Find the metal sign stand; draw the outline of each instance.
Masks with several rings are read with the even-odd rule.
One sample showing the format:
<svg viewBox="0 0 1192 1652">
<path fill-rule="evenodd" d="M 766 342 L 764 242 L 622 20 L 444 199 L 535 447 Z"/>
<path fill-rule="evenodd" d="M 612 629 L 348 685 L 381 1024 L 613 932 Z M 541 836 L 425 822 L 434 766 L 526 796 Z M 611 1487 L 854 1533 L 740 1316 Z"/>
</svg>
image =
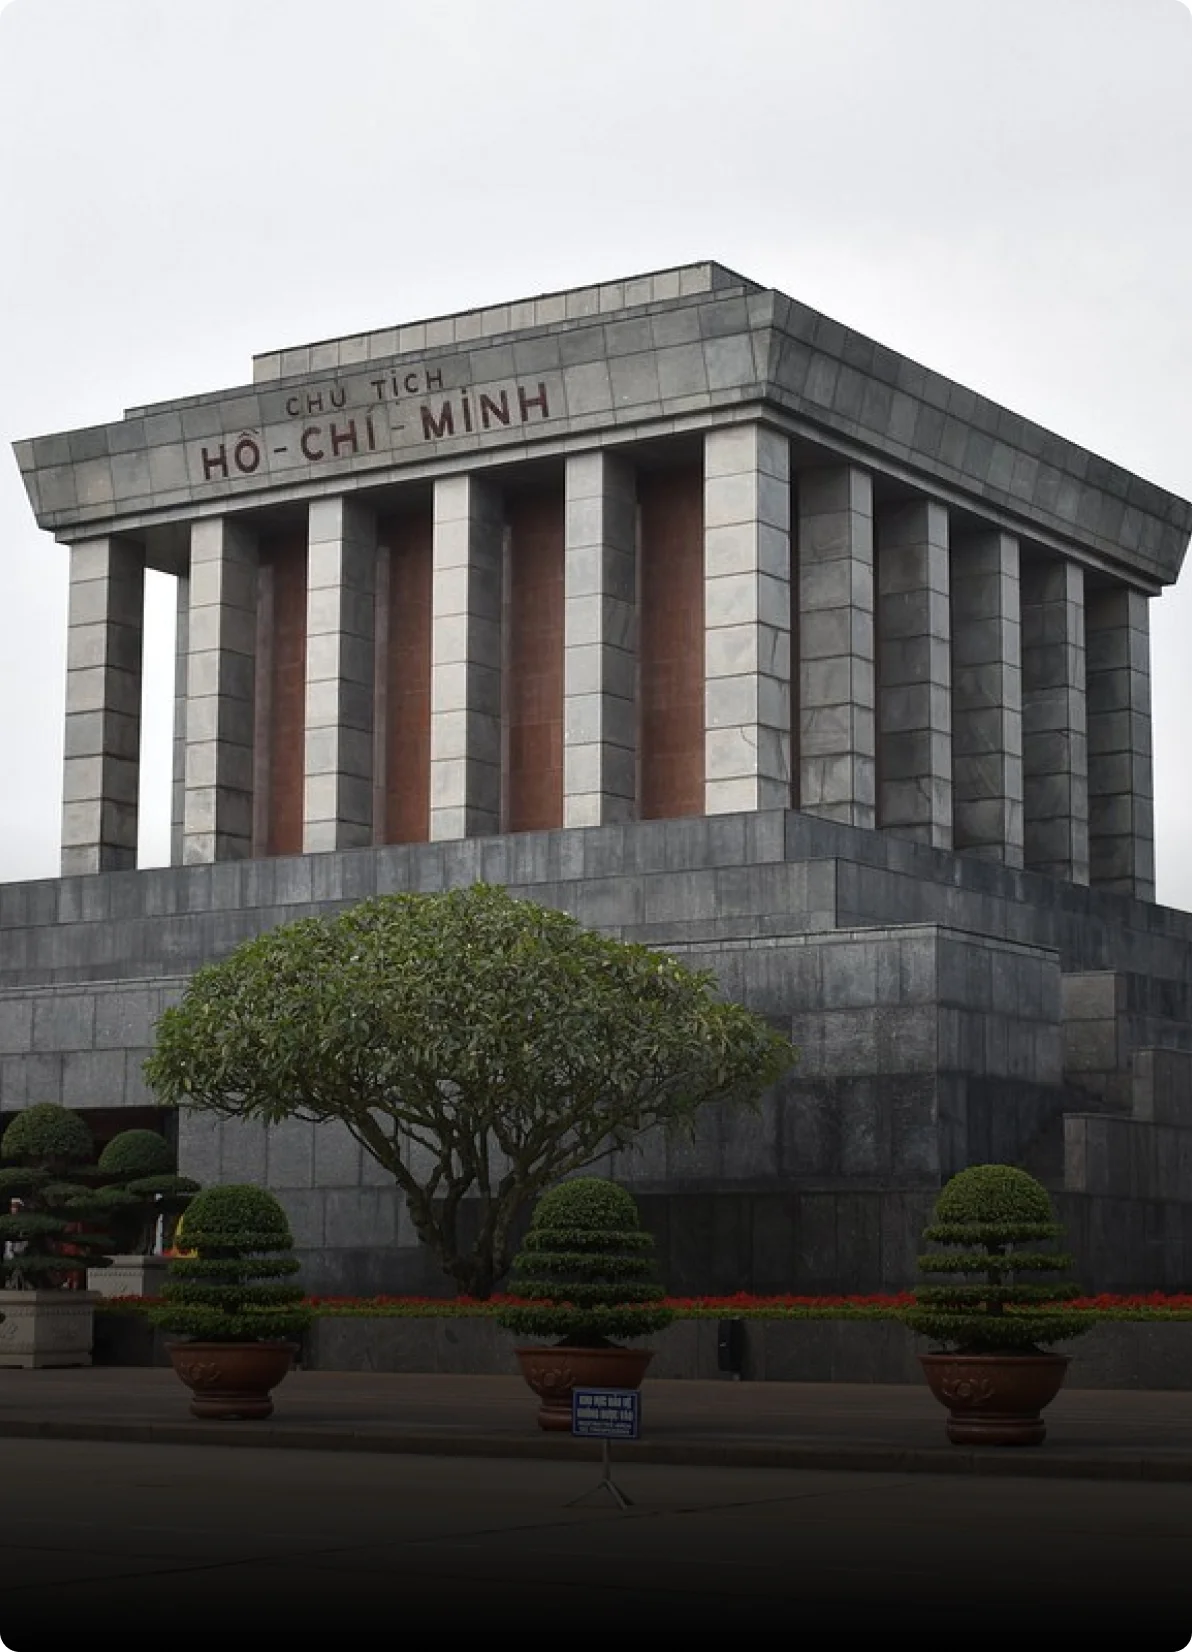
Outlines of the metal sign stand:
<svg viewBox="0 0 1192 1652">
<path fill-rule="evenodd" d="M 572 1393 L 572 1435 L 583 1438 L 600 1438 L 602 1475 L 598 1485 L 570 1501 L 566 1506 L 574 1506 L 605 1491 L 621 1510 L 631 1507 L 631 1500 L 612 1479 L 610 1440 L 615 1439 L 638 1439 L 640 1426 L 640 1394 L 635 1390 L 595 1389 L 575 1388 Z"/>
<path fill-rule="evenodd" d="M 625 1509 L 632 1506 L 632 1501 L 613 1481 L 611 1473 L 611 1456 L 609 1440 L 603 1439 L 601 1444 L 602 1478 L 597 1485 L 569 1502 L 566 1506 L 574 1506 L 606 1490 L 620 1508 Z"/>
</svg>

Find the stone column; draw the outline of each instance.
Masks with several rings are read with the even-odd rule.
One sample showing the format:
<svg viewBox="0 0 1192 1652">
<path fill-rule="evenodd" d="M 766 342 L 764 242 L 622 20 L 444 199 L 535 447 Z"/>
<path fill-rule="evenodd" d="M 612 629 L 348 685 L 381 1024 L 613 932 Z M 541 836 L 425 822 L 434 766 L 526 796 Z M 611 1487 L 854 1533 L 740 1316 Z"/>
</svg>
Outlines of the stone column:
<svg viewBox="0 0 1192 1652">
<path fill-rule="evenodd" d="M 1088 781 L 1085 690 L 1084 570 L 1066 559 L 1037 558 L 1024 563 L 1022 571 L 1022 623 L 1024 862 L 1026 868 L 1079 884 L 1089 882 Z"/>
<path fill-rule="evenodd" d="M 502 664 L 503 512 L 499 494 L 485 481 L 470 475 L 437 480 L 434 491 L 431 724 L 431 840 L 452 839 L 498 832 L 501 824 L 502 732 L 501 668 Z"/>
<path fill-rule="evenodd" d="M 373 842 L 373 733 L 375 666 L 376 525 L 374 515 L 354 500 L 342 496 L 312 501 L 309 508 L 307 603 L 305 750 L 303 849 L 306 853 L 362 846 Z"/>
<path fill-rule="evenodd" d="M 636 494 L 633 470 L 615 456 L 596 451 L 567 458 L 565 473 L 564 767 L 564 826 L 596 825 L 635 818 L 637 802 L 636 697 Z"/>
<path fill-rule="evenodd" d="M 140 547 L 116 537 L 77 542 L 71 546 L 61 864 L 63 876 L 135 868 L 137 854 L 143 624 L 144 620 L 144 558 Z"/>
<path fill-rule="evenodd" d="M 880 511 L 877 523 L 878 824 L 894 833 L 937 848 L 951 849 L 953 834 L 951 685 L 951 637 L 948 512 L 943 505 L 924 500 Z"/>
<path fill-rule="evenodd" d="M 951 564 L 953 775 L 953 848 L 1019 868 L 1023 863 L 1022 688 L 1018 541 L 999 530 L 954 537 Z"/>
<path fill-rule="evenodd" d="M 258 561 L 255 536 L 244 525 L 230 518 L 203 518 L 192 525 L 187 647 L 187 694 L 183 858 L 187 865 L 250 857 L 253 851 L 254 725 Z"/>
<path fill-rule="evenodd" d="M 1086 645 L 1090 859 L 1090 882 L 1096 887 L 1150 901 L 1155 898 L 1149 626 L 1148 597 L 1124 586 L 1088 590 L 1086 604 Z"/>
<path fill-rule="evenodd" d="M 872 479 L 866 472 L 847 466 L 801 473 L 798 478 L 798 626 L 799 778 L 797 806 L 809 814 L 871 829 L 875 825 L 876 773 Z"/>
<path fill-rule="evenodd" d="M 709 431 L 705 439 L 705 810 L 707 814 L 791 807 L 791 722 L 790 447 L 787 438 L 760 423 Z"/>
<path fill-rule="evenodd" d="M 183 863 L 183 852 L 188 656 L 189 576 L 184 574 L 177 577 L 177 603 L 174 689 L 175 705 L 174 720 L 171 834 L 171 864 L 177 866 Z"/>
</svg>

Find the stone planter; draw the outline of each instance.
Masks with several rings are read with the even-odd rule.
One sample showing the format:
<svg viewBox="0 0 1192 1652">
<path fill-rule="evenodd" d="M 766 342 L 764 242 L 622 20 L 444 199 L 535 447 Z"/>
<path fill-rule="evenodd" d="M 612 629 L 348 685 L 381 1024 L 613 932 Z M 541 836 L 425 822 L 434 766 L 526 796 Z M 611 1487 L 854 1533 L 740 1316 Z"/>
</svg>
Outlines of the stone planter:
<svg viewBox="0 0 1192 1652">
<path fill-rule="evenodd" d="M 964 1445 L 1029 1446 L 1042 1444 L 1047 1432 L 1040 1413 L 1059 1394 L 1069 1362 L 1066 1356 L 1042 1353 L 1033 1355 L 940 1353 L 919 1356 L 933 1396 L 949 1409 L 947 1436 L 952 1443 Z"/>
<path fill-rule="evenodd" d="M 54 1290 L 0 1291 L 0 1368 L 78 1367 L 92 1365 L 93 1322 L 96 1294 L 88 1291 Z"/>
<path fill-rule="evenodd" d="M 273 1413 L 272 1391 L 292 1368 L 297 1345 L 289 1342 L 210 1343 L 192 1341 L 166 1344 L 170 1359 L 178 1378 L 192 1391 L 191 1412 L 196 1418 L 220 1420 L 262 1420 Z"/>
<path fill-rule="evenodd" d="M 159 1297 L 167 1275 L 168 1259 L 158 1256 L 130 1255 L 116 1255 L 110 1267 L 87 1270 L 87 1289 L 102 1296 L 139 1297 Z"/>
<path fill-rule="evenodd" d="M 617 1346 L 595 1349 L 573 1348 L 560 1345 L 516 1348 L 516 1356 L 527 1384 L 539 1397 L 538 1424 L 545 1431 L 570 1432 L 572 1424 L 572 1392 L 576 1388 L 638 1389 L 653 1355 L 652 1350 Z"/>
</svg>

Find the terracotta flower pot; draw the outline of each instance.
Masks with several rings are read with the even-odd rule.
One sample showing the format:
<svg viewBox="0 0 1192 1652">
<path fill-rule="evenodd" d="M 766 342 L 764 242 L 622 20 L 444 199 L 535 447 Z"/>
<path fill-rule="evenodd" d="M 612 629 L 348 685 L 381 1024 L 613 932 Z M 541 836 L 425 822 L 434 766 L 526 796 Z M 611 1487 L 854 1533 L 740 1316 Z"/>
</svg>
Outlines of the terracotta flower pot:
<svg viewBox="0 0 1192 1652">
<path fill-rule="evenodd" d="M 194 1341 L 169 1343 L 166 1348 L 177 1376 L 192 1390 L 191 1413 L 200 1419 L 255 1420 L 268 1418 L 273 1412 L 271 1392 L 291 1369 L 298 1344 L 285 1342 L 212 1343 Z"/>
<path fill-rule="evenodd" d="M 1065 1356 L 1050 1354 L 951 1354 L 919 1355 L 932 1393 L 950 1412 L 947 1428 L 948 1439 L 956 1444 L 1011 1446 L 1038 1445 L 1045 1439 L 1046 1427 L 1039 1413 L 1056 1397 L 1063 1383 L 1069 1361 Z"/>
<path fill-rule="evenodd" d="M 539 1428 L 549 1431 L 570 1432 L 572 1424 L 572 1391 L 576 1388 L 636 1389 L 640 1386 L 654 1351 L 613 1346 L 589 1349 L 547 1345 L 515 1349 L 523 1377 L 542 1402 L 538 1412 Z"/>
</svg>

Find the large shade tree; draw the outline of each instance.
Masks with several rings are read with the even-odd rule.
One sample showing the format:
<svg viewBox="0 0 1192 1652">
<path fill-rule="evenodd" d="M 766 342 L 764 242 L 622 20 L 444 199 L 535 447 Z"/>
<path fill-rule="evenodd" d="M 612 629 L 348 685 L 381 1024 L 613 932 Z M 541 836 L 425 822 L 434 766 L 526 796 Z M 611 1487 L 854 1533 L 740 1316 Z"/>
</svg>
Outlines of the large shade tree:
<svg viewBox="0 0 1192 1652">
<path fill-rule="evenodd" d="M 656 1126 L 683 1128 L 709 1101 L 752 1104 L 792 1065 L 796 1052 L 782 1034 L 742 1006 L 720 1000 L 712 973 L 692 971 L 664 953 L 602 936 L 561 913 L 479 884 L 445 893 L 380 896 L 334 917 L 298 920 L 251 941 L 193 977 L 179 1004 L 162 1014 L 145 1074 L 160 1101 L 273 1124 L 290 1119 L 341 1123 L 394 1178 L 405 1197 L 414 1228 L 464 1294 L 486 1298 L 509 1267 L 515 1218 L 545 1187 Z M 467 1200 L 476 1219 L 460 1220 Z"/>
</svg>

